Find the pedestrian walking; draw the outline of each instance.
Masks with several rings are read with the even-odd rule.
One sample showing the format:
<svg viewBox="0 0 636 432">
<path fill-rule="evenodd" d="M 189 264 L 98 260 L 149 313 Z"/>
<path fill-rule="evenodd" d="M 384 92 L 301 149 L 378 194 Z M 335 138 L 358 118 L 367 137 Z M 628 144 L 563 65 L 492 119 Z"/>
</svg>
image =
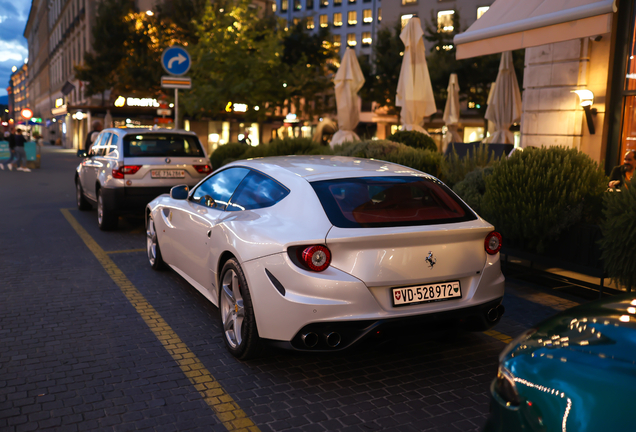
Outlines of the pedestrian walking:
<svg viewBox="0 0 636 432">
<path fill-rule="evenodd" d="M 5 132 L 5 138 L 9 143 L 10 156 L 8 160 L 3 163 L 0 163 L 0 169 L 3 170 L 7 168 L 12 171 L 14 161 L 18 159 L 19 156 L 16 154 L 15 147 L 15 129 L 12 125 L 8 132 L 8 136 Z"/>
<path fill-rule="evenodd" d="M 84 146 L 84 150 L 88 151 L 97 138 L 98 134 L 103 130 L 103 126 L 101 122 L 102 121 L 96 120 L 92 123 L 93 130 L 91 131 L 87 134 Z"/>
<path fill-rule="evenodd" d="M 26 172 L 31 172 L 31 170 L 27 167 L 27 163 L 26 152 L 24 147 L 26 140 L 24 136 L 22 131 L 18 129 L 18 133 L 15 136 L 15 150 L 17 157 L 16 166 L 16 170 Z M 19 165 L 23 164 L 23 166 Z"/>
</svg>

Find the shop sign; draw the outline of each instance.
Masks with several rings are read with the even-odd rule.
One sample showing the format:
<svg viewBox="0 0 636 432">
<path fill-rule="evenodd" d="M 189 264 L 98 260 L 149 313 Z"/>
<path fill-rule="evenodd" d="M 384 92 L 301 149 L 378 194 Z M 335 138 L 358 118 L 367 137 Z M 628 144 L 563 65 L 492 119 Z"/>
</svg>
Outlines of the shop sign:
<svg viewBox="0 0 636 432">
<path fill-rule="evenodd" d="M 157 109 L 157 115 L 168 116 L 172 115 L 172 110 L 170 109 L 164 108 L 161 108 Z"/>
<path fill-rule="evenodd" d="M 142 98 L 128 97 L 126 98 L 122 96 L 118 96 L 114 103 L 115 107 L 122 107 L 126 106 L 133 107 L 160 107 L 159 103 L 156 99 L 152 98 Z"/>
</svg>

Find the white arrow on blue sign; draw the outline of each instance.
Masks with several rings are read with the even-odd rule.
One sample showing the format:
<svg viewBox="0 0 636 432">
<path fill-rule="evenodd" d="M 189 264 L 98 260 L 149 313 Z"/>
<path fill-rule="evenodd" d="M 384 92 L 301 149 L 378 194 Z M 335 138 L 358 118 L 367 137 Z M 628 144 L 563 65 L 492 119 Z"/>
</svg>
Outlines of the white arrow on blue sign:
<svg viewBox="0 0 636 432">
<path fill-rule="evenodd" d="M 182 46 L 172 46 L 164 50 L 161 61 L 163 67 L 169 74 L 178 76 L 187 73 L 191 65 L 191 61 L 189 53 Z"/>
</svg>

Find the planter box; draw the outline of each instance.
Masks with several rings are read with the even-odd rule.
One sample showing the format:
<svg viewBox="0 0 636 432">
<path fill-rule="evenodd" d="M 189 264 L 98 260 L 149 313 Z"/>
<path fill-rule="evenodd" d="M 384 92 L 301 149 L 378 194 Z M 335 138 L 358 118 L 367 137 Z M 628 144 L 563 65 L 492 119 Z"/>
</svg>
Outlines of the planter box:
<svg viewBox="0 0 636 432">
<path fill-rule="evenodd" d="M 527 260 L 533 263 L 557 267 L 586 275 L 600 278 L 600 296 L 603 292 L 604 280 L 607 276 L 604 270 L 599 243 L 603 233 L 598 225 L 580 223 L 575 225 L 561 234 L 559 240 L 548 247 L 545 253 L 540 254 L 526 249 L 520 244 L 509 244 L 504 240 L 501 252 L 506 254 L 506 260 L 509 255 Z"/>
</svg>

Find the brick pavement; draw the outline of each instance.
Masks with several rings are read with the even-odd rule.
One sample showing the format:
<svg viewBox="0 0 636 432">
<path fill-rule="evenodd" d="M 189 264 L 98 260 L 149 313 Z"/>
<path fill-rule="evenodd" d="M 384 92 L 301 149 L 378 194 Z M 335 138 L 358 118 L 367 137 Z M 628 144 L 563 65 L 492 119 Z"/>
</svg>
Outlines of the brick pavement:
<svg viewBox="0 0 636 432">
<path fill-rule="evenodd" d="M 59 208 L 74 208 L 73 170 L 78 162 L 73 153 L 48 148 L 43 152 L 42 168 L 29 173 L 0 171 L 0 402 L 0 431 L 52 430 L 67 431 L 187 430 L 220 431 L 226 428 L 115 283 L 60 212 Z M 336 355 L 310 355 L 275 351 L 251 362 L 239 362 L 228 354 L 223 343 L 218 311 L 173 271 L 155 272 L 148 267 L 143 251 L 108 255 L 119 269 L 262 431 L 296 430 L 305 431 L 358 431 L 381 430 L 410 431 L 479 431 L 488 413 L 488 387 L 496 372 L 497 355 L 506 344 L 482 333 L 459 334 L 450 339 L 418 334 L 419 342 L 409 342 L 404 338 L 378 346 L 363 347 Z M 506 314 L 495 330 L 511 337 L 571 304 L 572 300 L 509 279 L 505 298 Z M 142 222 L 123 222 L 121 230 L 108 234 L 97 230 L 95 212 L 70 212 L 105 252 L 144 248 L 144 238 Z"/>
</svg>

